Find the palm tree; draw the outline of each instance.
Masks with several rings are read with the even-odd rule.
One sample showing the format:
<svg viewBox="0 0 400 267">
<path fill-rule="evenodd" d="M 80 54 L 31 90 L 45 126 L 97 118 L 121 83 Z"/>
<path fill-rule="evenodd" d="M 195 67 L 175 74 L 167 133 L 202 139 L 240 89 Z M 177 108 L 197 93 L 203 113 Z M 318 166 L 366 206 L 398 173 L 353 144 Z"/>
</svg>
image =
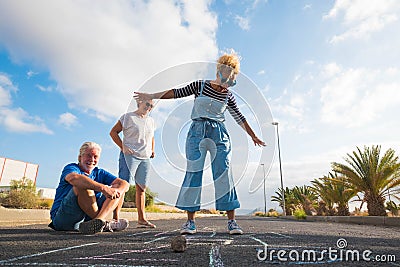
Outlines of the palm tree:
<svg viewBox="0 0 400 267">
<path fill-rule="evenodd" d="M 386 216 L 385 206 L 384 203 L 388 190 L 395 194 L 400 192 L 399 186 L 400 184 L 400 162 L 393 149 L 388 149 L 381 158 L 381 146 L 373 146 L 370 148 L 365 146 L 363 152 L 357 146 L 357 151 L 353 151 L 351 154 L 347 154 L 348 158 L 344 158 L 348 165 L 334 162 L 332 164 L 332 170 L 344 176 L 344 183 L 349 187 L 359 192 L 363 193 L 365 202 L 367 202 L 367 208 L 370 216 Z"/>
<path fill-rule="evenodd" d="M 280 207 L 283 209 L 283 194 L 285 197 L 285 204 L 286 214 L 288 215 L 292 215 L 292 214 L 295 209 L 295 202 L 292 194 L 292 190 L 287 187 L 286 187 L 284 191 L 284 193 L 282 193 L 282 188 L 279 188 L 278 191 L 275 192 L 276 196 L 272 196 L 271 199 L 271 201 L 276 202 L 278 202 Z"/>
<path fill-rule="evenodd" d="M 335 212 L 334 209 L 335 202 L 333 194 L 333 187 L 331 183 L 326 183 L 328 182 L 324 178 L 315 179 L 311 182 L 313 185 L 313 191 L 314 189 L 317 195 L 318 193 L 320 200 L 318 204 L 319 204 L 317 210 L 317 215 L 334 215 Z"/>
<path fill-rule="evenodd" d="M 317 202 L 318 197 L 311 187 L 306 185 L 304 185 L 300 187 L 296 186 L 292 189 L 292 193 L 296 201 L 303 209 L 307 215 L 312 215 L 313 212 L 315 212 L 316 200 Z"/>
<path fill-rule="evenodd" d="M 305 211 L 307 215 L 311 215 L 315 210 L 314 206 L 316 201 L 318 197 L 310 187 L 305 185 L 300 187 L 296 186 L 290 190 L 287 186 L 284 192 L 286 208 L 286 215 L 292 215 L 295 210 L 299 208 L 299 207 Z M 271 201 L 279 203 L 280 207 L 283 207 L 283 197 L 282 190 L 280 187 L 276 193 L 275 191 L 276 196 L 271 196 Z"/>
<path fill-rule="evenodd" d="M 334 209 L 334 205 L 337 205 L 337 215 L 342 216 L 346 216 L 350 215 L 348 204 L 351 198 L 357 195 L 357 192 L 352 188 L 347 187 L 344 176 L 338 176 L 337 173 L 333 173 L 329 172 L 328 176 L 323 177 L 312 181 L 313 187 L 315 191 L 323 201 L 327 204 L 328 208 L 328 213 Z"/>
</svg>

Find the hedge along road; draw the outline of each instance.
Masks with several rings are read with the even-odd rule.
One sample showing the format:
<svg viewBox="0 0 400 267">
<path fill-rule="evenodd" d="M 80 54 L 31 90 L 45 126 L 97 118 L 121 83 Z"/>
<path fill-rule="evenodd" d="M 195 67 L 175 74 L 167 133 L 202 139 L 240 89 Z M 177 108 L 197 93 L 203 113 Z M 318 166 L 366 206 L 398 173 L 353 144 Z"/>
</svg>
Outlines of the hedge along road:
<svg viewBox="0 0 400 267">
<path fill-rule="evenodd" d="M 320 266 L 400 266 L 400 235 L 398 227 L 376 226 L 320 222 L 297 221 L 271 218 L 249 217 L 238 216 L 238 221 L 245 233 L 241 235 L 230 236 L 226 231 L 226 217 L 215 217 L 197 218 L 198 233 L 187 237 L 188 246 L 185 252 L 179 253 L 173 252 L 170 246 L 171 239 L 179 233 L 179 229 L 184 219 L 154 221 L 157 225 L 157 229 L 136 229 L 134 221 L 124 232 L 102 233 L 91 236 L 83 235 L 77 232 L 55 232 L 43 224 L 14 227 L 0 227 L 0 266 L 163 266 L 267 266 L 271 264 L 306 266 L 318 264 Z"/>
</svg>

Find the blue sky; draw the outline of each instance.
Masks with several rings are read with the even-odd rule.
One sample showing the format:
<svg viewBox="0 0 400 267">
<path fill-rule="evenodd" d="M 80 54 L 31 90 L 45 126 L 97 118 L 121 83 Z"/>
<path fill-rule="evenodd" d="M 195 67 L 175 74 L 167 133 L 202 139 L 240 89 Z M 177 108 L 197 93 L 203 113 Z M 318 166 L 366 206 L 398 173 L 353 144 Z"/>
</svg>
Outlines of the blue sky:
<svg viewBox="0 0 400 267">
<path fill-rule="evenodd" d="M 180 64 L 202 61 L 211 63 L 224 51 L 232 48 L 241 55 L 241 71 L 265 98 L 260 100 L 251 124 L 269 145 L 265 150 L 268 155 L 267 195 L 272 195 L 279 186 L 279 171 L 276 159 L 272 161 L 271 154 L 275 147 L 275 138 L 272 126 L 256 126 L 275 120 L 279 122 L 283 171 L 285 186 L 303 185 L 314 179 L 327 174 L 333 161 L 343 162 L 343 157 L 358 146 L 381 145 L 383 150 L 393 147 L 399 156 L 400 144 L 398 116 L 400 101 L 400 2 L 393 0 L 358 0 L 314 1 L 308 0 L 230 1 L 125 1 L 119 0 L 97 2 L 95 6 L 92 1 L 38 1 L 2 0 L 0 7 L 0 156 L 40 164 L 36 186 L 56 188 L 62 167 L 67 163 L 76 161 L 78 148 L 84 141 L 91 140 L 102 145 L 103 151 L 100 166 L 116 174 L 117 170 L 118 149 L 112 142 L 108 134 L 118 117 L 127 110 L 134 90 L 139 90 L 160 73 Z M 165 157 L 161 139 L 163 114 L 181 102 L 166 101 L 153 114 L 160 126 L 156 132 L 157 158 L 152 161 L 155 166 L 163 166 L 159 176 L 174 176 L 178 185 L 185 174 L 174 172 Z M 259 149 L 253 148 L 239 127 L 231 123 L 228 130 L 237 137 L 235 147 L 248 146 L 247 166 L 258 177 L 263 174 L 258 164 L 265 159 Z M 239 197 L 243 208 L 261 207 L 263 203 L 262 187 L 254 193 L 248 193 L 249 177 L 244 177 L 238 184 Z M 150 188 L 159 193 L 160 200 L 171 202 L 176 194 L 151 184 Z M 242 88 L 239 83 L 235 89 L 238 96 L 254 93 L 254 89 Z M 246 116 L 251 108 L 257 106 L 257 101 L 245 99 L 251 106 L 242 105 Z M 171 81 L 165 81 L 165 86 L 167 90 Z M 269 208 L 277 205 L 268 201 Z"/>
</svg>

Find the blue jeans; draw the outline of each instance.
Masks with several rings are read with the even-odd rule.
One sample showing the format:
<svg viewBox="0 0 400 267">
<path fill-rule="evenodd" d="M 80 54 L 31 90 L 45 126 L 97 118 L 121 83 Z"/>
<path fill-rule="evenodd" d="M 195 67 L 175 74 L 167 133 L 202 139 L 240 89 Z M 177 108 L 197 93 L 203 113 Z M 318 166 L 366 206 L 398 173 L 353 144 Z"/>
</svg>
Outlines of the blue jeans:
<svg viewBox="0 0 400 267">
<path fill-rule="evenodd" d="M 75 194 L 73 189 L 71 188 L 68 194 L 64 198 L 61 203 L 60 207 L 58 209 L 56 214 L 52 220 L 53 225 L 55 230 L 66 231 L 75 230 L 75 224 L 79 222 L 90 220 L 91 218 L 85 214 L 85 213 L 79 206 L 77 197 Z M 98 200 L 97 198 L 97 204 L 100 211 L 104 202 L 106 198 L 103 194 Z"/>
<path fill-rule="evenodd" d="M 193 121 L 188 133 L 186 143 L 186 148 L 187 168 L 185 177 L 177 200 L 176 207 L 180 209 L 192 212 L 200 210 L 201 192 L 203 171 L 205 158 L 208 150 L 210 153 L 213 178 L 215 191 L 216 209 L 225 211 L 232 210 L 239 208 L 240 204 L 238 200 L 230 167 L 231 148 L 230 137 L 223 123 L 205 119 L 198 119 Z"/>
<path fill-rule="evenodd" d="M 136 184 L 135 183 L 139 185 L 143 188 L 145 188 L 148 182 L 149 171 L 150 167 L 150 159 L 139 159 L 131 155 L 125 154 L 121 151 L 119 158 L 119 177 L 133 185 Z"/>
</svg>

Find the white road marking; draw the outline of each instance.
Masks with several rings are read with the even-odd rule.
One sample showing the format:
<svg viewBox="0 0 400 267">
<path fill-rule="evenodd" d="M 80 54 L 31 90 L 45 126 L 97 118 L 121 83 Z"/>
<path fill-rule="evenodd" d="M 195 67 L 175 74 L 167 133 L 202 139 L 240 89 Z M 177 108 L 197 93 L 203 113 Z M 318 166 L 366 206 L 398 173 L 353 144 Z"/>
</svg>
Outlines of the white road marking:
<svg viewBox="0 0 400 267">
<path fill-rule="evenodd" d="M 209 259 L 210 257 L 209 266 L 212 267 L 222 267 L 224 266 L 220 253 L 219 248 L 221 248 L 217 245 L 213 245 L 209 253 Z"/>
<path fill-rule="evenodd" d="M 65 248 L 54 250 L 47 251 L 45 252 L 28 255 L 22 256 L 0 261 L 0 264 L 6 263 L 19 260 L 33 257 L 40 256 L 48 254 L 62 251 L 71 250 L 77 248 L 78 248 L 95 245 L 99 244 L 99 242 L 95 242 L 97 243 L 91 243 L 75 246 Z"/>
<path fill-rule="evenodd" d="M 231 239 L 229 240 L 224 240 L 226 241 L 222 244 L 225 245 L 229 245 L 234 241 Z"/>
<path fill-rule="evenodd" d="M 293 237 L 285 235 L 278 233 L 273 232 L 269 232 L 269 233 L 277 235 L 282 237 L 289 238 L 293 238 Z"/>
<path fill-rule="evenodd" d="M 250 236 L 248 237 L 260 243 L 264 246 L 268 246 L 268 244 L 259 239 L 252 236 Z"/>
<path fill-rule="evenodd" d="M 168 236 L 163 236 L 165 237 L 161 237 L 148 241 L 147 241 L 142 244 L 147 244 L 155 242 L 161 240 L 168 238 Z"/>
<path fill-rule="evenodd" d="M 149 233 L 151 233 L 151 231 L 147 231 L 143 232 L 140 232 L 132 234 L 126 235 L 129 236 L 134 236 L 141 235 Z"/>
<path fill-rule="evenodd" d="M 176 230 L 168 231 L 160 232 L 160 233 L 153 235 L 156 236 L 157 236 L 165 234 L 179 231 L 179 229 L 174 229 Z"/>
</svg>

